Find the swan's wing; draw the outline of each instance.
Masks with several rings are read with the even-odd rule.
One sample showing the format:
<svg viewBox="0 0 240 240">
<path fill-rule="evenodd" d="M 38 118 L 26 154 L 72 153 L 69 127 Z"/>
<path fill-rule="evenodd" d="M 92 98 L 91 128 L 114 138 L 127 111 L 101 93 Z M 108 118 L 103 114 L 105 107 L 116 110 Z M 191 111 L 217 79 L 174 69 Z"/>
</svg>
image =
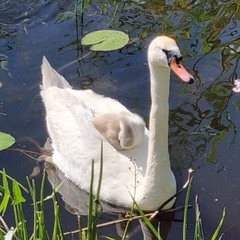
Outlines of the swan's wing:
<svg viewBox="0 0 240 240">
<path fill-rule="evenodd" d="M 67 91 L 77 99 L 77 101 L 84 102 L 86 108 L 91 109 L 91 110 L 94 114 L 98 116 L 107 113 L 118 113 L 122 111 L 124 111 L 129 112 L 127 108 L 117 101 L 113 99 L 104 97 L 104 96 L 95 93 L 91 90 L 87 90 L 71 91 L 72 87 L 71 86 L 63 76 L 61 75 L 53 68 L 52 67 L 44 55 L 42 62 L 41 70 L 42 74 L 42 85 L 40 85 L 42 98 L 45 99 L 45 94 L 46 90 L 50 87 L 54 87 L 54 86 L 61 89 L 65 89 Z"/>
<path fill-rule="evenodd" d="M 58 74 L 58 72 L 54 69 L 53 69 L 48 61 L 44 55 L 42 62 L 41 70 L 42 72 L 42 83 L 41 87 L 42 91 L 44 91 L 48 88 L 52 86 L 56 86 L 56 87 L 65 89 L 66 88 L 71 88 L 70 84 L 67 81 L 62 75 Z"/>
<path fill-rule="evenodd" d="M 86 105 L 73 94 L 65 89 L 60 89 L 56 87 L 49 87 L 45 93 L 45 102 L 47 117 L 46 115 L 48 130 L 53 143 L 53 161 L 65 175 L 85 190 L 88 191 L 91 178 L 91 174 L 92 160 L 94 160 L 94 188 L 96 192 L 99 176 L 101 149 L 101 140 L 103 143 L 103 175 L 101 197 L 107 201 L 110 200 L 113 204 L 125 206 L 125 204 L 131 202 L 131 195 L 134 195 L 136 179 L 139 185 L 141 183 L 146 166 L 147 154 L 147 147 L 142 144 L 137 148 L 119 152 L 111 146 L 93 126 L 91 122 L 92 115 L 92 111 L 86 107 Z M 144 137 L 145 140 L 142 142 L 146 143 L 148 137 Z M 119 192 L 119 195 L 115 193 L 117 188 Z M 127 197 L 129 201 L 126 201 Z"/>
<path fill-rule="evenodd" d="M 118 150 L 129 149 L 140 144 L 143 138 L 145 126 L 143 119 L 136 114 L 131 113 L 130 111 L 119 102 L 113 99 L 99 95 L 90 90 L 78 90 L 66 89 L 69 93 L 74 95 L 79 102 L 83 102 L 86 108 L 91 110 L 93 118 L 92 121 L 96 129 Z"/>
<path fill-rule="evenodd" d="M 105 114 L 112 113 L 112 114 L 116 113 L 117 114 L 121 112 L 124 112 L 131 113 L 128 109 L 119 102 L 117 100 L 97 94 L 91 90 L 77 90 L 73 91 L 69 89 L 67 89 L 67 91 L 73 93 L 77 100 L 84 102 L 85 106 L 93 112 L 94 116 L 99 116 Z"/>
<path fill-rule="evenodd" d="M 78 103 L 83 106 L 84 104 L 84 111 L 88 110 L 92 113 L 85 117 L 95 118 L 91 120 L 94 124 L 94 125 L 98 130 L 115 148 L 120 150 L 127 149 L 131 148 L 138 145 L 142 141 L 145 125 L 144 121 L 137 115 L 130 112 L 129 110 L 116 100 L 99 95 L 90 90 L 72 90 L 70 85 L 65 78 L 56 72 L 51 66 L 45 57 L 43 57 L 42 68 L 42 78 L 41 94 L 44 101 L 45 99 L 45 94 L 48 89 L 52 87 L 56 87 L 64 90 L 68 93 L 65 97 L 69 97 L 70 104 Z"/>
<path fill-rule="evenodd" d="M 116 100 L 99 95 L 90 90 L 72 90 L 70 85 L 64 77 L 59 74 L 52 68 L 50 64 L 45 57 L 43 57 L 42 66 L 42 75 L 41 96 L 45 102 L 45 93 L 49 88 L 56 87 L 60 89 L 64 89 L 66 93 L 65 100 L 69 102 L 70 105 L 74 105 L 74 103 L 78 103 L 79 105 L 83 106 L 82 111 L 87 111 L 91 114 L 86 114 L 82 112 L 82 117 L 84 115 L 90 119 L 96 129 L 118 150 L 129 149 L 140 144 L 143 138 L 145 126 L 143 119 L 137 115 L 130 112 L 129 110 Z M 51 103 L 49 99 L 48 102 Z"/>
</svg>

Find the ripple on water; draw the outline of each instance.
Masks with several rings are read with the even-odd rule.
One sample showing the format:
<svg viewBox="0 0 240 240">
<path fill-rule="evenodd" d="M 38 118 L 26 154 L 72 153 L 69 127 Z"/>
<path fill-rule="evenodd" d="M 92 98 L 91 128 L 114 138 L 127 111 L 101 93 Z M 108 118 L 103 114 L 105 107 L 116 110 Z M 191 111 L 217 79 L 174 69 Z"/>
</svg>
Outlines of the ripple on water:
<svg viewBox="0 0 240 240">
<path fill-rule="evenodd" d="M 13 0 L 6 1 L 0 1 L 0 35 L 6 38 L 14 35 L 20 30 L 24 30 L 26 26 L 29 27 L 34 26 L 37 24 L 41 24 L 49 21 L 53 19 L 73 6 L 74 0 L 67 1 L 67 0 L 60 1 L 56 1 L 52 0 L 52 1 L 41 0 L 37 1 L 27 0 L 21 0 L 17 1 Z"/>
</svg>

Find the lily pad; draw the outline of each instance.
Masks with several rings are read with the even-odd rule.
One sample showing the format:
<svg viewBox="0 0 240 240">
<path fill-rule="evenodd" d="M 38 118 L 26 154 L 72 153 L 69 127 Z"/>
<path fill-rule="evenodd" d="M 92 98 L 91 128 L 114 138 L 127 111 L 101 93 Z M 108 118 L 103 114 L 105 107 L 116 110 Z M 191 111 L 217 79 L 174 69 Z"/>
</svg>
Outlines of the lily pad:
<svg viewBox="0 0 240 240">
<path fill-rule="evenodd" d="M 6 133 L 0 132 L 0 151 L 1 151 L 8 148 L 14 144 L 15 142 L 15 138 L 11 136 L 12 135 Z"/>
<path fill-rule="evenodd" d="M 121 31 L 113 30 L 99 30 L 90 33 L 84 36 L 81 41 L 82 45 L 92 45 L 90 49 L 93 51 L 110 51 L 119 49 L 125 46 L 129 41 L 129 35 Z"/>
</svg>

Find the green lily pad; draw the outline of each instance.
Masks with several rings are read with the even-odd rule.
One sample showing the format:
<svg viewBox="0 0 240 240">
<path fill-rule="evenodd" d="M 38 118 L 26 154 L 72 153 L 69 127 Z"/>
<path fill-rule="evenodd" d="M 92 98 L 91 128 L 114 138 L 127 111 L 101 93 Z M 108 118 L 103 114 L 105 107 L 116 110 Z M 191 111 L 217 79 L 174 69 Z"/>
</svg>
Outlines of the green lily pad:
<svg viewBox="0 0 240 240">
<path fill-rule="evenodd" d="M 81 41 L 82 45 L 92 45 L 90 49 L 93 51 L 110 51 L 119 49 L 125 46 L 129 42 L 129 38 L 128 34 L 125 33 L 120 31 L 114 30 L 99 30 L 90 33 L 84 36 Z"/>
<path fill-rule="evenodd" d="M 15 138 L 11 136 L 12 135 L 6 133 L 0 132 L 0 151 L 8 148 L 14 144 L 15 142 Z"/>
</svg>

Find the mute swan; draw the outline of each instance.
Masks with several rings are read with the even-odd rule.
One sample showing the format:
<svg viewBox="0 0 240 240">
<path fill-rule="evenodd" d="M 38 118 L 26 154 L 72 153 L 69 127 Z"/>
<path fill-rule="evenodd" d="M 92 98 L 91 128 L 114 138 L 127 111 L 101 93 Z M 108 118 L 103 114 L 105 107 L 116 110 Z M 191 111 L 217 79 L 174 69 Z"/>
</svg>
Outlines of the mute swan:
<svg viewBox="0 0 240 240">
<path fill-rule="evenodd" d="M 101 141 L 103 145 L 103 174 L 100 197 L 104 201 L 122 207 L 131 208 L 133 204 L 133 197 L 142 210 L 149 211 L 155 210 L 168 199 L 176 193 L 176 182 L 170 166 L 168 146 L 168 130 L 170 67 L 184 82 L 193 83 L 193 78 L 185 69 L 181 63 L 182 56 L 176 42 L 167 36 L 157 36 L 150 44 L 148 50 L 148 60 L 150 72 L 152 107 L 151 107 L 148 131 L 140 117 L 132 113 L 117 101 L 97 94 L 90 90 L 73 90 L 69 83 L 51 67 L 47 60 L 43 56 L 42 69 L 42 79 L 41 94 L 46 110 L 46 119 L 48 131 L 52 141 L 53 152 L 52 161 L 66 176 L 84 190 L 89 191 L 92 161 L 94 159 L 94 183 L 93 192 L 96 193 L 99 178 Z M 175 201 L 173 200 L 164 207 L 171 207 Z"/>
</svg>

